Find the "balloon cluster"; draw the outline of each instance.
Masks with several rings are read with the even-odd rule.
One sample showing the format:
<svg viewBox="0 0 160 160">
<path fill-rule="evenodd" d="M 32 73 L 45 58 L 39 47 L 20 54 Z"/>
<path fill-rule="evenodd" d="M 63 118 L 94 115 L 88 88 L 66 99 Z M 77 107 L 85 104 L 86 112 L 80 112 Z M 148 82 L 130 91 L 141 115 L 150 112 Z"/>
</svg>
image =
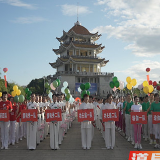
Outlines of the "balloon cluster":
<svg viewBox="0 0 160 160">
<path fill-rule="evenodd" d="M 49 85 L 49 83 L 47 82 L 45 83 L 46 93 L 49 94 L 51 90 L 55 90 L 56 88 L 60 86 L 61 82 L 59 79 L 57 79 L 54 81 Z"/>
<path fill-rule="evenodd" d="M 82 99 L 85 94 L 90 95 L 90 91 L 89 90 L 91 86 L 92 85 L 88 82 L 84 84 L 83 83 L 80 85 L 80 89 L 77 90 L 81 92 L 81 97 Z"/>
<path fill-rule="evenodd" d="M 160 90 L 160 86 L 158 86 L 156 81 L 152 82 L 152 80 L 150 80 L 149 83 L 149 85 L 153 85 L 153 87 L 157 89 L 159 92 Z"/>
<path fill-rule="evenodd" d="M 111 82 L 109 83 L 111 84 L 109 84 L 112 89 L 115 87 L 117 88 L 121 85 L 120 84 L 117 77 L 113 77 Z"/>
<path fill-rule="evenodd" d="M 30 88 L 25 88 L 26 98 L 28 100 L 32 99 L 30 97 L 32 93 L 33 92 L 28 89 Z"/>
<path fill-rule="evenodd" d="M 12 97 L 14 97 L 14 100 L 17 104 L 18 102 L 22 103 L 24 100 L 25 99 L 23 95 L 21 95 L 21 90 L 19 90 L 17 85 L 14 85 L 13 87 L 13 91 L 11 93 Z"/>
<path fill-rule="evenodd" d="M 133 86 L 135 86 L 137 84 L 137 80 L 135 79 L 131 79 L 131 77 L 127 77 L 126 79 L 127 85 L 127 89 L 131 90 Z"/>
<path fill-rule="evenodd" d="M 150 93 L 151 93 L 155 90 L 154 89 L 153 85 L 150 85 L 151 83 L 149 85 L 148 81 L 144 81 L 143 84 L 143 92 L 147 94 Z"/>
<path fill-rule="evenodd" d="M 63 82 L 63 87 L 61 88 L 61 92 L 65 94 L 65 100 L 70 102 L 71 103 L 75 102 L 74 101 L 74 99 L 70 93 L 70 90 L 66 87 L 68 87 L 68 82 L 64 81 L 66 82 Z"/>
</svg>

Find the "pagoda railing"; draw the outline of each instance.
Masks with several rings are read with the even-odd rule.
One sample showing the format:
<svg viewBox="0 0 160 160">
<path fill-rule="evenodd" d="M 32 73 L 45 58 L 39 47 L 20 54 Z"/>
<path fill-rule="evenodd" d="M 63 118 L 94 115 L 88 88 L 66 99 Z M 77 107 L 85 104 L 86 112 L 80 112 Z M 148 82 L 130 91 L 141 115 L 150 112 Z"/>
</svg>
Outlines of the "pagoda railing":
<svg viewBox="0 0 160 160">
<path fill-rule="evenodd" d="M 56 75 L 54 76 L 61 75 L 77 75 L 82 76 L 80 75 L 85 76 L 94 76 L 98 75 L 107 76 L 113 76 L 114 74 L 115 73 L 103 72 L 83 72 L 69 71 L 60 71 L 56 72 Z"/>
<path fill-rule="evenodd" d="M 98 59 L 101 57 L 97 56 L 86 56 L 72 55 L 70 56 L 68 55 L 64 56 L 61 56 L 61 58 L 67 58 L 71 57 L 76 58 L 81 58 L 92 59 L 96 59 L 94 58 Z"/>
</svg>

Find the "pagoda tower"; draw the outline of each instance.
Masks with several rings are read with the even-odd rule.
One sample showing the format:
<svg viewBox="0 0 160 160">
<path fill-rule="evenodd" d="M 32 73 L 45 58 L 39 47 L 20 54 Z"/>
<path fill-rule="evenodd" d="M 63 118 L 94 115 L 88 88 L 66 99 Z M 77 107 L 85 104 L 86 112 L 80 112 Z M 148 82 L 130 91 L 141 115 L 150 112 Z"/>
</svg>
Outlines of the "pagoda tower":
<svg viewBox="0 0 160 160">
<path fill-rule="evenodd" d="M 105 58 L 101 58 L 97 55 L 102 52 L 105 47 L 101 44 L 97 44 L 95 43 L 101 36 L 98 32 L 96 33 L 91 33 L 83 26 L 77 21 L 71 29 L 67 32 L 63 31 L 63 35 L 59 38 L 56 38 L 60 43 L 59 49 L 53 49 L 53 50 L 58 57 L 55 63 L 49 63 L 51 66 L 57 70 L 56 74 L 52 76 L 51 75 L 46 78 L 51 82 L 58 78 L 60 79 L 62 83 L 66 80 L 68 82 L 70 91 L 73 96 L 79 96 L 78 90 L 77 90 L 81 83 L 91 82 L 91 87 L 90 89 L 91 95 L 98 95 L 102 97 L 105 97 L 107 93 L 111 92 L 112 91 L 110 87 L 109 88 L 109 83 L 114 75 L 113 73 L 101 72 L 101 67 L 104 67 L 109 61 L 110 60 L 105 60 Z M 58 92 L 60 92 L 62 86 L 58 87 Z"/>
</svg>

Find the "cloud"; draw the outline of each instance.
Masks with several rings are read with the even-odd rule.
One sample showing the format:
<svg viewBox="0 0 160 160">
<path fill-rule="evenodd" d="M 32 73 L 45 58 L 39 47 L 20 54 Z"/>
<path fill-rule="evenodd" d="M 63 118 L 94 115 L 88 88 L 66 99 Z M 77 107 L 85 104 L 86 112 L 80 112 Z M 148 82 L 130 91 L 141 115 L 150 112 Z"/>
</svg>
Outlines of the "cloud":
<svg viewBox="0 0 160 160">
<path fill-rule="evenodd" d="M 140 84 L 145 80 L 147 79 L 146 76 L 147 75 L 146 68 L 150 68 L 152 70 L 149 72 L 150 78 L 152 81 L 156 81 L 159 82 L 160 80 L 160 76 L 159 72 L 160 68 L 160 62 L 156 61 L 146 60 L 142 60 L 144 61 L 137 61 L 132 63 L 135 65 L 133 65 L 129 68 L 125 70 L 121 71 L 116 71 L 116 72 L 125 74 L 126 77 L 129 76 L 133 79 L 134 78 L 136 78 L 138 82 L 138 84 Z"/>
<path fill-rule="evenodd" d="M 10 21 L 14 23 L 27 24 L 36 23 L 40 22 L 47 21 L 45 18 L 39 17 L 20 17 L 15 20 Z"/>
<path fill-rule="evenodd" d="M 108 38 L 113 37 L 114 37 L 128 43 L 129 41 L 129 45 L 124 48 L 130 50 L 131 50 L 134 55 L 142 57 L 151 57 L 156 55 L 160 55 L 160 18 L 159 14 L 160 6 L 160 1 L 154 0 L 140 0 L 135 2 L 134 0 L 97 0 L 98 1 L 94 4 L 97 5 L 103 5 L 104 7 L 103 11 L 105 11 L 106 15 L 111 17 L 116 24 L 114 25 L 99 26 L 93 29 L 92 31 L 94 32 L 98 31 L 101 33 L 106 33 L 108 37 Z M 117 20 L 118 17 L 118 22 Z"/>
<path fill-rule="evenodd" d="M 28 4 L 23 2 L 20 0 L 0 0 L 0 2 L 9 4 L 10 5 L 18 7 L 23 7 L 29 9 L 35 9 L 38 7 L 35 7 L 35 5 Z"/>
<path fill-rule="evenodd" d="M 71 5 L 65 4 L 61 6 L 61 8 L 63 15 L 69 16 L 73 16 L 77 15 L 77 6 L 75 5 Z M 87 14 L 92 12 L 87 8 L 89 7 L 83 6 L 78 6 L 78 14 Z"/>
</svg>

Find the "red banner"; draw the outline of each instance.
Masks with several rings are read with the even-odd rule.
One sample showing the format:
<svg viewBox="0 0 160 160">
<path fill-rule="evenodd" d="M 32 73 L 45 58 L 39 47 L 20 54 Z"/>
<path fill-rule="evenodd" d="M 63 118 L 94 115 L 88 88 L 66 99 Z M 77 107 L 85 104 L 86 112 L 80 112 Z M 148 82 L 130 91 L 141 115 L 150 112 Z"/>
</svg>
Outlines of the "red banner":
<svg viewBox="0 0 160 160">
<path fill-rule="evenodd" d="M 129 158 L 128 160 L 159 160 L 160 158 L 160 151 L 130 151 Z"/>
<path fill-rule="evenodd" d="M 38 120 L 37 115 L 37 109 L 30 109 L 26 110 L 22 110 L 21 113 L 21 122 L 28 122 L 32 121 L 33 122 Z"/>
<path fill-rule="evenodd" d="M 58 121 L 62 121 L 62 110 L 60 109 L 49 109 L 51 110 L 46 110 L 45 113 L 46 122 Z"/>
<path fill-rule="evenodd" d="M 9 111 L 7 110 L 0 110 L 0 121 L 7 122 L 9 121 Z"/>
<path fill-rule="evenodd" d="M 147 112 L 131 112 L 131 124 L 147 124 Z"/>
<path fill-rule="evenodd" d="M 160 123 L 160 112 L 152 112 L 152 123 L 155 124 Z"/>
<path fill-rule="evenodd" d="M 78 110 L 78 122 L 89 121 L 94 121 L 94 110 L 92 109 L 85 109 L 83 110 Z"/>
<path fill-rule="evenodd" d="M 119 121 L 119 110 L 117 109 L 104 109 L 106 110 L 102 110 L 102 120 L 103 122 L 114 121 Z"/>
</svg>

